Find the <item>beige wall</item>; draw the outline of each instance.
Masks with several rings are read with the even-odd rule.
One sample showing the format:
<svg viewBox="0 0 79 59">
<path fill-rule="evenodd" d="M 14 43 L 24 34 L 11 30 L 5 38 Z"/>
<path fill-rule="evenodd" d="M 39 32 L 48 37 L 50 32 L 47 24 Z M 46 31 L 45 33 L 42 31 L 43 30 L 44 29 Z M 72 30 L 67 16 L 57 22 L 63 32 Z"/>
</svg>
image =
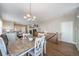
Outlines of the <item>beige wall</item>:
<svg viewBox="0 0 79 59">
<path fill-rule="evenodd" d="M 28 26 L 24 25 L 15 23 L 13 23 L 9 21 L 3 21 L 3 29 L 4 31 L 8 31 L 12 29 L 15 31 L 19 31 L 26 32 L 26 27 Z"/>
<path fill-rule="evenodd" d="M 14 29 L 15 31 L 19 31 L 26 32 L 26 25 L 16 24 L 14 24 Z"/>
<path fill-rule="evenodd" d="M 3 26 L 2 24 L 3 28 L 4 31 L 10 31 L 8 30 L 14 29 L 14 24 L 12 22 L 8 21 L 1 21 L 3 22 Z"/>
</svg>

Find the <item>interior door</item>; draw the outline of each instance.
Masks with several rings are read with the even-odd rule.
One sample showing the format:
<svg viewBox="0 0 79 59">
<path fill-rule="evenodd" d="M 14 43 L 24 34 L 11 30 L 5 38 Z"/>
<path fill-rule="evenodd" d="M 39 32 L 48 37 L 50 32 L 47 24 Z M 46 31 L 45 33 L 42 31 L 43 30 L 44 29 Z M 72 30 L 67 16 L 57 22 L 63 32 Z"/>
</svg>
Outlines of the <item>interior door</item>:
<svg viewBox="0 0 79 59">
<path fill-rule="evenodd" d="M 73 22 L 69 21 L 67 22 L 62 22 L 61 25 L 61 40 L 65 42 L 73 43 Z"/>
</svg>

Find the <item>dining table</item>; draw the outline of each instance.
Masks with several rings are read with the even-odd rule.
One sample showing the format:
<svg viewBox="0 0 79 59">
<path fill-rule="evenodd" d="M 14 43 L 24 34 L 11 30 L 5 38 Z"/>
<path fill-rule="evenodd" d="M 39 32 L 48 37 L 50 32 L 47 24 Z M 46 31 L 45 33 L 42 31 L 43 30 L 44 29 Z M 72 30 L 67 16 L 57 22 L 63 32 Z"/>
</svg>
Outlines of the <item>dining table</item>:
<svg viewBox="0 0 79 59">
<path fill-rule="evenodd" d="M 9 42 L 8 47 L 9 55 L 14 56 L 21 56 L 25 54 L 23 53 L 27 53 L 30 49 L 34 48 L 34 46 L 35 40 L 29 40 L 28 38 L 26 39 L 16 39 L 15 43 L 13 40 L 13 42 Z"/>
<path fill-rule="evenodd" d="M 8 43 L 8 51 L 9 51 L 9 54 L 10 56 L 24 56 L 24 55 L 26 56 L 25 54 L 28 53 L 28 51 L 29 51 L 34 48 L 35 45 L 35 39 L 36 37 L 33 37 L 33 36 L 29 35 L 27 38 L 24 39 L 19 39 L 18 37 L 15 41 L 11 41 Z M 46 53 L 46 43 L 44 44 L 44 53 Z M 38 36 L 38 38 L 43 36 Z M 45 42 L 46 42 L 46 39 Z M 28 37 L 29 37 L 29 38 Z"/>
</svg>

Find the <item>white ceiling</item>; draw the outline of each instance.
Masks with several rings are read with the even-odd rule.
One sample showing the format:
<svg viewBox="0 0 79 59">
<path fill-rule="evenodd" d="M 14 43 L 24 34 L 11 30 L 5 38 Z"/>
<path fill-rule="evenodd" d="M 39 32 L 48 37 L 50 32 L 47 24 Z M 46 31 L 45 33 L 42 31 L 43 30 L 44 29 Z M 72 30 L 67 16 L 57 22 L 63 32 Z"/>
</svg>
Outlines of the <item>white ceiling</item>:
<svg viewBox="0 0 79 59">
<path fill-rule="evenodd" d="M 31 7 L 32 15 L 33 15 L 37 16 L 37 20 L 38 22 L 44 20 L 42 21 L 47 20 L 50 18 L 60 16 L 66 14 L 64 13 L 68 13 L 78 7 L 79 7 L 79 4 L 77 3 L 34 3 L 30 4 L 33 6 Z M 23 3 L 25 4 L 21 3 L 3 3 L 1 4 L 0 5 L 0 6 L 2 14 L 8 14 L 14 16 L 19 19 L 23 20 L 23 15 L 24 17 L 25 12 L 28 13 L 29 13 L 29 4 L 27 3 L 28 4 Z M 24 18 L 24 20 L 25 20 L 25 19 Z"/>
</svg>

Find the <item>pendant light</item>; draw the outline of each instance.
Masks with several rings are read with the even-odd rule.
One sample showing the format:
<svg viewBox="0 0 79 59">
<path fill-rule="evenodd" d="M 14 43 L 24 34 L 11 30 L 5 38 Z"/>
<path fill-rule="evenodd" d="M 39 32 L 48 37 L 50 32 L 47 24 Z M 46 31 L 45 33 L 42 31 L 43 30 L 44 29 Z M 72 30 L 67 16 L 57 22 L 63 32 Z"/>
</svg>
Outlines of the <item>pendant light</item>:
<svg viewBox="0 0 79 59">
<path fill-rule="evenodd" d="M 26 19 L 30 21 L 34 21 L 36 18 L 36 16 L 33 16 L 31 10 L 31 0 L 30 0 L 29 7 L 29 13 L 24 15 L 24 19 Z"/>
</svg>

